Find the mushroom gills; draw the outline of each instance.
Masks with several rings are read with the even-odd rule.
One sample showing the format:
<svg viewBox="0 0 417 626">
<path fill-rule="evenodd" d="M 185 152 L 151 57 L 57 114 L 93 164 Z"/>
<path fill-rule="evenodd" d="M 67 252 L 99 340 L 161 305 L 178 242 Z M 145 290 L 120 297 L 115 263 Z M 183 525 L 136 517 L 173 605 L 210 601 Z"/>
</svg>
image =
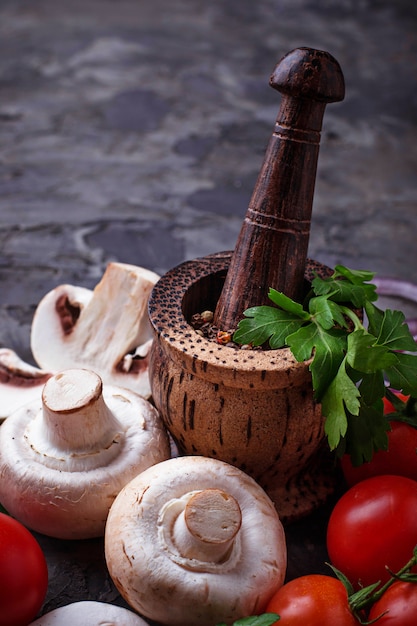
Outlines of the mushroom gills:
<svg viewBox="0 0 417 626">
<path fill-rule="evenodd" d="M 52 373 L 38 368 L 22 360 L 15 351 L 7 348 L 0 348 L 0 422 L 5 419 L 12 413 L 20 407 L 36 398 L 40 398 L 44 384 L 52 375 Z"/>
<path fill-rule="evenodd" d="M 57 287 L 46 294 L 38 304 L 32 322 L 30 339 L 33 356 L 39 366 L 53 372 L 74 368 L 88 368 L 97 372 L 105 383 L 126 387 L 148 399 L 151 394 L 148 373 L 149 352 L 152 342 L 152 332 L 147 313 L 147 306 L 150 293 L 160 276 L 142 267 L 121 263 L 113 262 L 108 264 L 101 280 L 92 291 L 81 287 L 65 284 Z"/>
</svg>

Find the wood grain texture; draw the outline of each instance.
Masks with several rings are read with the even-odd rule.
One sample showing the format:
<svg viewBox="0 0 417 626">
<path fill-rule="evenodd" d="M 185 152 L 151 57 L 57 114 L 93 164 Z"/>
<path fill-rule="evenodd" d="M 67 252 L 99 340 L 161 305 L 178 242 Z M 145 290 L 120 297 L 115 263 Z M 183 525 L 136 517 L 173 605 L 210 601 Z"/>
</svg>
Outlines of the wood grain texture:
<svg viewBox="0 0 417 626">
<path fill-rule="evenodd" d="M 304 286 L 303 281 L 310 233 L 311 217 L 323 115 L 327 103 L 342 100 L 344 96 L 344 81 L 342 72 L 336 60 L 326 52 L 305 48 L 301 48 L 288 53 L 276 67 L 270 79 L 270 85 L 282 93 L 281 104 L 273 133 L 268 144 L 264 159 L 240 232 L 222 292 L 215 311 L 215 324 L 222 329 L 235 329 L 246 308 L 268 303 L 268 289 L 272 287 L 298 302 L 302 298 Z"/>
<path fill-rule="evenodd" d="M 334 477 L 327 467 L 323 470 L 326 457 L 323 453 L 324 434 L 321 407 L 314 400 L 308 363 L 297 363 L 288 348 L 277 350 L 242 350 L 225 347 L 199 335 L 189 323 L 195 312 L 212 308 L 220 292 L 233 253 L 229 252 L 187 261 L 166 273 L 154 287 L 149 302 L 149 315 L 154 331 L 149 371 L 153 400 L 181 455 L 196 454 L 220 459 L 238 467 L 253 477 L 269 494 L 282 518 L 289 521 L 304 516 L 326 499 L 334 487 Z M 308 259 L 304 279 L 308 283 L 316 271 L 324 275 L 331 273 L 330 269 Z"/>
</svg>

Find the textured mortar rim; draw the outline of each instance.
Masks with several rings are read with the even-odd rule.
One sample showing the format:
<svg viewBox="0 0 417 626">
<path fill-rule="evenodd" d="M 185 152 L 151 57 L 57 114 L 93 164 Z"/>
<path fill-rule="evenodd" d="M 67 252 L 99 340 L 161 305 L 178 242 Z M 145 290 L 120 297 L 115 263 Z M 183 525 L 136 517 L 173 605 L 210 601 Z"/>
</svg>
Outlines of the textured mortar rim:
<svg viewBox="0 0 417 626">
<path fill-rule="evenodd" d="M 306 362 L 302 363 L 297 362 L 288 348 L 264 351 L 239 350 L 216 344 L 211 340 L 200 336 L 189 323 L 183 314 L 183 301 L 189 289 L 201 280 L 213 276 L 218 280 L 225 276 L 230 262 L 232 251 L 226 251 L 186 261 L 171 269 L 158 280 L 151 293 L 148 306 L 149 319 L 156 335 L 170 346 L 190 371 L 196 373 L 196 363 L 201 362 L 199 368 L 205 372 L 212 367 L 222 370 L 232 370 L 244 372 L 264 372 L 270 375 L 281 376 L 283 370 L 291 370 L 293 374 L 305 375 Z M 314 261 L 308 260 L 305 275 L 311 281 L 313 269 L 318 264 Z"/>
</svg>

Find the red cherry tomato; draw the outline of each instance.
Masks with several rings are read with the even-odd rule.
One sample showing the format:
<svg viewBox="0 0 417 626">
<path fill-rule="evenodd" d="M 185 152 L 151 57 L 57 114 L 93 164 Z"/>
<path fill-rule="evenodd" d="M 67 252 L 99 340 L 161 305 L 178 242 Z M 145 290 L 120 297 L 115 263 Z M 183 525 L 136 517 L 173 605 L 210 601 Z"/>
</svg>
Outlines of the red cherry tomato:
<svg viewBox="0 0 417 626">
<path fill-rule="evenodd" d="M 400 581 L 393 584 L 373 606 L 369 614 L 368 622 L 382 615 L 375 623 L 381 626 L 415 626 L 417 622 L 417 584 L 410 582 L 404 582 Z"/>
<path fill-rule="evenodd" d="M 332 577 L 318 574 L 313 574 L 297 578 L 285 584 L 271 599 L 266 608 L 266 612 L 277 613 L 280 617 L 279 621 L 274 623 L 278 626 L 333 626 L 357 626 L 359 623 L 350 611 L 346 589 L 340 580 Z"/>
<path fill-rule="evenodd" d="M 377 451 L 370 462 L 366 462 L 359 466 L 353 466 L 349 455 L 344 455 L 341 460 L 341 466 L 347 485 L 352 486 L 357 483 L 370 477 L 385 474 L 392 474 L 404 476 L 417 480 L 417 428 L 403 422 L 392 419 L 390 423 L 391 429 L 388 433 L 388 448 L 386 451 L 382 450 Z M 389 414 L 395 412 L 395 406 L 384 396 L 384 413 Z M 396 393 L 399 400 L 405 404 L 410 397 L 400 393 Z"/>
<path fill-rule="evenodd" d="M 41 607 L 46 595 L 48 580 L 47 564 L 43 553 L 38 543 L 32 534 L 20 523 L 6 514 L 0 513 L 0 626 L 25 626 L 35 618 Z"/>
<path fill-rule="evenodd" d="M 355 587 L 361 585 L 366 586 L 379 581 L 386 581 L 390 577 L 387 566 L 395 573 L 408 562 L 417 543 L 417 482 L 402 476 L 383 475 L 367 479 L 350 488 L 337 502 L 330 516 L 327 531 L 327 549 L 332 564 L 344 573 Z"/>
<path fill-rule="evenodd" d="M 388 432 L 388 451 L 380 450 L 374 453 L 371 461 L 358 466 L 353 466 L 349 455 L 344 455 L 341 460 L 341 466 L 347 485 L 352 486 L 363 480 L 374 476 L 386 474 L 394 474 L 407 477 L 417 481 L 417 429 L 403 422 L 391 421 L 391 431 Z"/>
</svg>

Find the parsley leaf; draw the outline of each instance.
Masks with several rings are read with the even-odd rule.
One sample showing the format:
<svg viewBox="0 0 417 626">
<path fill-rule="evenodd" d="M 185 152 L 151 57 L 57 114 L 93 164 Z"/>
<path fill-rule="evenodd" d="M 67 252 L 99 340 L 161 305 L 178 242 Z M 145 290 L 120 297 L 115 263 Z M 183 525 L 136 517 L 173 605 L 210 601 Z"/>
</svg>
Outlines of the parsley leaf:
<svg viewBox="0 0 417 626">
<path fill-rule="evenodd" d="M 373 301 L 377 298 L 375 285 L 364 283 L 373 278 L 374 274 L 366 271 L 350 270 L 338 264 L 332 276 L 327 278 L 316 277 L 312 282 L 313 289 L 316 295 L 331 295 L 333 300 L 337 302 L 350 302 L 354 307 L 359 308 L 364 306 L 367 301 Z"/>
<path fill-rule="evenodd" d="M 282 309 L 288 312 L 301 319 L 306 320 L 310 319 L 308 313 L 304 310 L 302 305 L 294 301 L 286 296 L 286 295 L 271 288 L 269 291 L 268 296 L 274 303 Z"/>
<path fill-rule="evenodd" d="M 376 337 L 364 329 L 358 329 L 349 334 L 347 338 L 348 352 L 347 351 L 349 365 L 354 369 L 360 372 L 367 373 L 373 373 L 381 369 L 385 369 L 394 365 L 398 362 L 396 355 L 383 345 L 378 345 Z"/>
<path fill-rule="evenodd" d="M 301 319 L 292 313 L 274 307 L 266 306 L 249 308 L 245 312 L 246 319 L 241 321 L 238 328 L 234 334 L 234 341 L 243 344 L 251 344 L 254 346 L 261 346 L 269 340 L 270 347 L 274 349 L 280 348 L 286 345 L 286 339 L 287 335 L 297 330 L 302 323 Z"/>
<path fill-rule="evenodd" d="M 359 400 L 360 394 L 359 390 L 346 371 L 346 356 L 340 366 L 336 375 L 331 382 L 323 396 L 322 401 L 322 408 L 323 414 L 326 418 L 325 425 L 325 432 L 327 435 L 330 449 L 333 450 L 339 445 L 340 439 L 346 435 L 348 424 L 348 414 L 359 415 L 360 404 Z"/>
<path fill-rule="evenodd" d="M 393 311 L 388 309 L 384 313 L 380 322 L 378 338 L 378 344 L 386 346 L 393 350 L 416 351 L 416 343 L 406 323 L 404 314 L 400 311 Z"/>
<path fill-rule="evenodd" d="M 349 454 L 353 465 L 358 466 L 365 462 L 370 462 L 376 450 L 386 450 L 388 446 L 388 439 L 387 432 L 390 430 L 389 421 L 383 414 L 383 406 L 381 401 L 381 406 L 379 403 L 369 406 L 364 403 L 361 404 L 359 414 L 349 416 L 349 428 L 344 443 L 344 451 Z"/>
<path fill-rule="evenodd" d="M 414 355 L 403 353 L 396 353 L 397 363 L 389 368 L 386 373 L 388 379 L 392 388 L 402 392 L 407 395 L 415 397 L 417 396 L 417 386 L 416 363 L 415 365 L 416 356 Z"/>
<path fill-rule="evenodd" d="M 417 345 L 406 323 L 404 313 L 389 309 L 383 312 L 373 303 L 377 300 L 376 287 L 370 282 L 375 274 L 368 271 L 350 269 L 337 264 L 332 276 L 324 278 L 317 276 L 312 281 L 312 290 L 303 306 L 271 288 L 268 294 L 275 307 L 262 306 L 249 308 L 234 334 L 233 341 L 258 346 L 268 343 L 272 349 L 288 346 L 298 362 L 309 361 L 315 399 L 322 404 L 322 412 L 325 419 L 325 430 L 330 448 L 341 454 L 345 451 L 349 453 L 355 465 L 370 460 L 374 451 L 386 448 L 389 423 L 384 414 L 382 398 L 390 392 L 385 382 L 398 391 L 417 398 Z M 364 325 L 361 310 L 365 315 L 369 326 Z"/>
<path fill-rule="evenodd" d="M 309 367 L 312 375 L 313 385 L 316 399 L 320 402 L 323 392 L 335 376 L 344 357 L 345 346 L 346 344 L 343 332 L 337 329 L 324 329 L 317 323 L 312 322 L 302 327 L 292 334 L 287 337 L 287 344 L 297 361 L 301 362 L 310 359 L 314 353 L 314 358 Z"/>
</svg>

